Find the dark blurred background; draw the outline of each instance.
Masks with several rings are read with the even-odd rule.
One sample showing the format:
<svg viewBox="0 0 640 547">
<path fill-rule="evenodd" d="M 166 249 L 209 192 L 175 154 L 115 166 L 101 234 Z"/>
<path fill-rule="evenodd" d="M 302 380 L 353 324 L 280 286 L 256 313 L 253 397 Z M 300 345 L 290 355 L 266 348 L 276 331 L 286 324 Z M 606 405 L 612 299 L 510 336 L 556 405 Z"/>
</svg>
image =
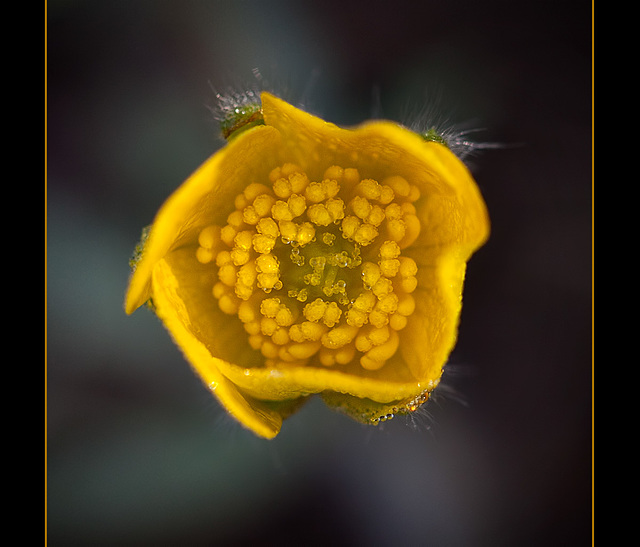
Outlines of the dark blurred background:
<svg viewBox="0 0 640 547">
<path fill-rule="evenodd" d="M 48 1 L 48 361 L 48 536 L 50 545 L 169 545 L 560 546 L 586 545 L 591 539 L 591 7 L 590 1 L 415 1 L 292 0 L 130 1 L 90 2 L 52 0 Z M 129 273 L 128 260 L 142 226 L 148 224 L 165 198 L 221 144 L 209 107 L 214 104 L 214 88 L 255 83 L 254 70 L 289 99 L 306 98 L 313 111 L 338 124 L 355 124 L 377 113 L 396 120 L 436 102 L 455 120 L 482 129 L 475 138 L 506 145 L 471 158 L 492 218 L 492 238 L 469 263 L 459 342 L 447 370 L 447 386 L 414 423 L 397 419 L 377 429 L 363 427 L 314 402 L 288 421 L 276 441 L 259 441 L 229 421 L 191 371 L 156 318 L 144 308 L 128 318 L 121 309 Z"/>
</svg>

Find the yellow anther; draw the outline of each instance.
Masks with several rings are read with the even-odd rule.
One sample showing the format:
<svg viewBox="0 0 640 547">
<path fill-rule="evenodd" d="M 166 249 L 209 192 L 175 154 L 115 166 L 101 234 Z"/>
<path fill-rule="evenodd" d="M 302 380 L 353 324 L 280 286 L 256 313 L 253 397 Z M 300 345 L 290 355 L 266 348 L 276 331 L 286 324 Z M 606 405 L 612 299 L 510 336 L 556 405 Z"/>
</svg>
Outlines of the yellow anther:
<svg viewBox="0 0 640 547">
<path fill-rule="evenodd" d="M 302 195 L 296 194 L 292 194 L 287 201 L 287 205 L 294 219 L 299 216 L 306 210 L 306 198 Z"/>
<path fill-rule="evenodd" d="M 413 203 L 407 202 L 403 202 L 400 206 L 403 213 L 404 214 L 417 214 L 417 210 Z"/>
<path fill-rule="evenodd" d="M 400 254 L 400 248 L 396 242 L 392 240 L 387 240 L 381 246 L 379 252 L 380 261 L 378 262 L 380 269 L 382 275 L 386 277 L 393 277 L 398 273 L 400 266 L 400 262 L 397 258 Z"/>
<path fill-rule="evenodd" d="M 325 178 L 321 184 L 325 194 L 325 197 L 329 199 L 335 197 L 339 193 L 340 187 L 338 180 Z"/>
<path fill-rule="evenodd" d="M 397 259 L 386 259 L 379 261 L 379 263 L 381 274 L 388 278 L 395 277 L 399 269 L 400 264 Z"/>
<path fill-rule="evenodd" d="M 298 169 L 299 170 L 288 175 L 292 190 L 292 192 L 296 194 L 302 194 L 310 182 L 306 174 L 302 172 Z"/>
<path fill-rule="evenodd" d="M 377 227 L 386 219 L 385 214 L 383 209 L 378 205 L 373 205 L 371 211 L 365 220 L 369 223 Z"/>
<path fill-rule="evenodd" d="M 336 364 L 340 364 L 345 365 L 351 362 L 355 356 L 356 350 L 353 344 L 347 344 L 341 348 L 335 349 L 329 349 L 325 347 L 320 348 L 319 359 L 322 365 L 327 366 L 332 366 Z"/>
<path fill-rule="evenodd" d="M 305 197 L 309 202 L 314 203 L 318 203 L 322 201 L 327 197 L 322 183 L 315 182 L 311 182 L 305 190 Z"/>
<path fill-rule="evenodd" d="M 344 218 L 344 203 L 341 199 L 337 198 L 331 198 L 331 197 L 326 200 L 325 204 L 326 208 L 334 222 L 338 221 Z"/>
<path fill-rule="evenodd" d="M 386 232 L 388 237 L 393 240 L 397 242 L 402 241 L 406 234 L 406 224 L 404 220 L 394 219 L 392 220 L 387 220 L 386 227 Z"/>
<path fill-rule="evenodd" d="M 218 298 L 218 305 L 221 311 L 226 314 L 233 315 L 237 314 L 238 309 L 241 301 L 234 295 L 229 292 L 226 292 Z"/>
<path fill-rule="evenodd" d="M 381 185 L 381 191 L 380 195 L 378 199 L 379 202 L 384 205 L 389 204 L 395 199 L 395 195 L 393 189 L 386 185 Z"/>
<path fill-rule="evenodd" d="M 421 229 L 421 224 L 419 219 L 416 215 L 410 214 L 405 214 L 403 219 L 405 226 L 405 234 L 403 238 L 399 241 L 399 245 L 401 249 L 406 248 L 413 244 L 418 237 L 420 233 Z"/>
<path fill-rule="evenodd" d="M 246 206 L 243 211 L 243 221 L 247 224 L 251 225 L 255 225 L 259 221 L 260 217 L 255 210 L 253 206 Z"/>
<path fill-rule="evenodd" d="M 290 210 L 287 202 L 281 200 L 277 200 L 272 207 L 271 212 L 273 219 L 277 221 L 282 221 L 284 220 L 289 221 L 293 220 L 294 216 L 291 210 Z"/>
<path fill-rule="evenodd" d="M 322 336 L 321 341 L 323 346 L 330 349 L 335 349 L 340 348 L 350 343 L 357 334 L 357 333 L 360 328 L 345 324 L 340 324 L 327 332 Z"/>
<path fill-rule="evenodd" d="M 401 330 L 406 326 L 408 322 L 406 317 L 398 313 L 393 313 L 389 318 L 389 327 L 396 331 Z"/>
<path fill-rule="evenodd" d="M 292 193 L 291 182 L 287 178 L 282 177 L 273 182 L 273 190 L 276 196 L 282 199 L 287 199 Z"/>
<path fill-rule="evenodd" d="M 215 250 L 202 247 L 198 247 L 196 250 L 196 257 L 199 262 L 203 264 L 206 264 L 212 261 L 215 257 Z"/>
<path fill-rule="evenodd" d="M 212 292 L 214 297 L 219 300 L 221 297 L 229 291 L 229 288 L 219 281 L 220 282 L 215 283 Z"/>
<path fill-rule="evenodd" d="M 258 319 L 259 315 L 256 313 L 256 309 L 254 303 L 245 301 L 239 304 L 238 313 L 238 317 L 242 323 L 248 324 L 254 322 Z"/>
<path fill-rule="evenodd" d="M 328 303 L 319 298 L 305 305 L 303 309 L 303 314 L 305 318 L 309 321 L 316 322 L 322 319 L 327 309 Z"/>
<path fill-rule="evenodd" d="M 402 219 L 403 215 L 403 211 L 400 204 L 394 202 L 389 204 L 385 209 L 385 215 L 388 220 L 393 220 Z"/>
<path fill-rule="evenodd" d="M 257 277 L 257 286 L 262 289 L 266 292 L 269 292 L 274 289 L 278 290 L 278 289 L 282 288 L 282 283 L 280 280 L 278 273 L 259 273 Z"/>
<path fill-rule="evenodd" d="M 372 349 L 373 347 L 381 345 L 388 341 L 390 334 L 389 328 L 386 325 L 379 328 L 377 327 L 371 326 L 361 329 L 355 340 L 355 346 L 358 351 L 365 353 Z"/>
<path fill-rule="evenodd" d="M 306 340 L 319 341 L 323 335 L 327 332 L 327 327 L 319 323 L 309 322 L 308 321 L 301 323 L 301 331 Z"/>
<path fill-rule="evenodd" d="M 356 168 L 345 168 L 342 177 L 342 181 L 343 185 L 349 188 L 354 188 L 360 181 L 360 174 Z M 325 173 L 325 178 L 333 178 L 331 177 L 327 177 Z M 340 179 L 334 179 L 339 182 L 340 182 Z"/>
<path fill-rule="evenodd" d="M 228 215 L 227 220 L 227 224 L 233 227 L 237 230 L 243 225 L 244 220 L 242 211 L 238 210 L 235 210 Z"/>
<path fill-rule="evenodd" d="M 255 263 L 252 261 L 243 265 L 238 271 L 235 291 L 237 296 L 243 300 L 248 300 L 253 293 L 253 288 L 257 274 L 255 268 Z"/>
<path fill-rule="evenodd" d="M 334 219 L 329 211 L 325 205 L 321 203 L 317 203 L 309 207 L 307 211 L 307 216 L 310 221 L 314 224 L 320 226 L 327 226 L 332 223 Z"/>
<path fill-rule="evenodd" d="M 275 318 L 281 306 L 281 302 L 279 298 L 275 297 L 269 298 L 264 298 L 260 304 L 260 312 L 263 316 L 271 318 Z"/>
<path fill-rule="evenodd" d="M 304 321 L 304 322 L 293 325 L 289 328 L 289 335 L 292 340 L 297 342 L 310 341 L 319 341 L 323 335 L 327 332 L 327 327 L 320 323 L 308 321 Z"/>
<path fill-rule="evenodd" d="M 295 317 L 291 309 L 282 304 L 275 317 L 275 322 L 281 327 L 287 327 L 291 325 L 295 321 Z"/>
<path fill-rule="evenodd" d="M 378 265 L 374 263 L 370 262 L 364 262 L 361 266 L 361 273 L 363 285 L 365 288 L 369 288 L 373 287 L 380 277 L 381 275 L 380 269 Z"/>
<path fill-rule="evenodd" d="M 380 259 L 394 259 L 400 256 L 401 251 L 398 245 L 395 241 L 384 241 L 380 247 L 379 251 L 379 255 Z"/>
<path fill-rule="evenodd" d="M 398 272 L 400 279 L 396 281 L 397 286 L 400 291 L 407 293 L 413 292 L 417 287 L 417 278 L 415 277 L 417 273 L 417 266 L 414 260 L 410 258 L 399 256 L 400 265 L 399 272 Z"/>
<path fill-rule="evenodd" d="M 389 314 L 393 313 L 397 310 L 399 302 L 399 298 L 396 294 L 392 292 L 383 297 L 379 299 L 375 307 L 375 309 L 384 313 Z"/>
<path fill-rule="evenodd" d="M 358 296 L 354 301 L 352 307 L 359 310 L 369 313 L 373 309 L 376 304 L 377 300 L 375 295 L 371 290 L 366 290 L 361 293 Z"/>
<path fill-rule="evenodd" d="M 361 327 L 367 323 L 369 315 L 368 313 L 358 309 L 351 307 L 346 313 L 346 323 L 351 326 L 356 327 Z"/>
<path fill-rule="evenodd" d="M 380 299 L 393 292 L 393 288 L 391 280 L 385 277 L 381 276 L 375 284 L 373 285 L 371 290 L 379 300 Z"/>
<path fill-rule="evenodd" d="M 290 340 L 288 332 L 288 329 L 282 327 L 278 327 L 271 337 L 272 342 L 278 345 L 282 345 L 287 344 Z"/>
<path fill-rule="evenodd" d="M 260 322 L 256 320 L 257 321 L 253 321 L 242 324 L 247 334 L 251 335 L 260 334 L 261 330 L 260 326 Z"/>
<path fill-rule="evenodd" d="M 243 250 L 250 250 L 252 246 L 252 241 L 254 232 L 249 230 L 244 230 L 237 233 L 234 239 L 235 248 Z"/>
<path fill-rule="evenodd" d="M 246 200 L 250 203 L 254 201 L 259 195 L 264 194 L 269 194 L 272 190 L 267 186 L 260 183 L 251 183 L 243 189 L 243 194 Z"/>
<path fill-rule="evenodd" d="M 255 350 L 260 350 L 261 346 L 263 345 L 264 339 L 263 335 L 262 335 L 258 333 L 254 333 L 249 336 L 248 340 L 251 347 Z"/>
<path fill-rule="evenodd" d="M 229 287 L 233 287 L 236 282 L 237 273 L 237 269 L 235 265 L 231 263 L 227 263 L 220 267 L 218 271 L 218 277 L 220 281 Z"/>
<path fill-rule="evenodd" d="M 236 235 L 238 230 L 233 226 L 228 224 L 221 228 L 220 237 L 222 242 L 223 241 L 227 246 L 232 247 L 234 243 L 234 239 Z"/>
<path fill-rule="evenodd" d="M 322 320 L 324 324 L 328 327 L 332 327 L 339 322 L 340 318 L 342 314 L 342 310 L 341 310 L 336 302 L 331 302 L 327 307 L 324 313 Z"/>
<path fill-rule="evenodd" d="M 275 255 L 269 254 L 264 254 L 257 257 L 255 261 L 256 269 L 259 273 L 275 274 L 279 273 L 279 262 Z"/>
<path fill-rule="evenodd" d="M 224 250 L 218 253 L 215 260 L 216 260 L 216 265 L 219 267 L 232 262 L 231 255 L 229 251 Z"/>
<path fill-rule="evenodd" d="M 274 318 L 268 317 L 263 317 L 260 322 L 261 326 L 261 331 L 265 336 L 269 336 L 273 335 L 278 328 L 278 326 Z"/>
<path fill-rule="evenodd" d="M 276 200 L 270 194 L 260 194 L 255 199 L 252 204 L 244 209 L 243 214 L 243 218 L 246 223 L 254 225 L 258 223 L 260 219 L 267 216 L 270 212 L 272 207 Z"/>
<path fill-rule="evenodd" d="M 278 357 L 279 353 L 280 347 L 269 339 L 263 341 L 262 346 L 259 348 L 263 356 L 268 359 L 274 359 Z"/>
<path fill-rule="evenodd" d="M 358 217 L 363 220 L 367 218 L 371 212 L 372 206 L 366 197 L 355 196 L 350 203 L 350 207 L 354 214 Z"/>
<path fill-rule="evenodd" d="M 394 191 L 396 195 L 403 197 L 407 197 L 411 190 L 411 186 L 408 181 L 404 178 L 397 175 L 386 178 L 381 183 L 390 187 Z"/>
<path fill-rule="evenodd" d="M 257 253 L 264 254 L 269 254 L 273 249 L 276 243 L 276 238 L 267 235 L 259 234 L 255 234 L 252 240 L 253 248 Z"/>
<path fill-rule="evenodd" d="M 406 317 L 412 315 L 415 310 L 415 300 L 411 294 L 406 294 L 399 297 L 397 306 L 396 313 Z"/>
<path fill-rule="evenodd" d="M 341 226 L 343 237 L 350 240 L 353 239 L 360 225 L 360 220 L 354 216 L 350 215 L 345 217 L 342 221 Z"/>
<path fill-rule="evenodd" d="M 250 204 L 250 203 L 245 197 L 243 194 L 239 194 L 235 197 L 234 201 L 234 205 L 236 210 L 242 210 Z"/>
<path fill-rule="evenodd" d="M 410 293 L 414 291 L 417 287 L 418 282 L 416 277 L 405 277 L 407 278 L 402 278 L 398 286 L 399 290 L 400 290 L 406 293 Z"/>
<path fill-rule="evenodd" d="M 282 176 L 286 176 L 288 177 L 293 174 L 296 173 L 303 173 L 303 171 L 300 166 L 296 164 L 291 162 L 287 162 L 282 165 Z"/>
<path fill-rule="evenodd" d="M 369 323 L 377 328 L 381 328 L 388 324 L 389 320 L 388 314 L 378 309 L 374 309 L 369 315 Z"/>
<path fill-rule="evenodd" d="M 416 262 L 411 258 L 403 256 L 398 258 L 400 263 L 399 275 L 404 278 L 407 277 L 412 277 L 416 275 L 418 270 Z"/>
<path fill-rule="evenodd" d="M 311 242 L 315 238 L 316 232 L 315 228 L 310 222 L 305 222 L 298 226 L 296 237 L 297 243 L 301 245 L 305 245 Z"/>
<path fill-rule="evenodd" d="M 298 231 L 298 227 L 296 223 L 290 220 L 280 220 L 278 224 L 279 229 L 281 237 L 284 242 L 289 243 L 296 240 L 296 238 Z"/>
<path fill-rule="evenodd" d="M 282 168 L 283 167 L 279 166 L 271 170 L 268 176 L 269 179 L 272 184 L 276 182 L 276 180 L 277 180 L 282 177 Z"/>
<path fill-rule="evenodd" d="M 361 357 L 360 362 L 363 367 L 368 370 L 378 370 L 396 353 L 399 343 L 399 337 L 395 330 L 390 330 L 388 340 L 383 344 L 375 346 L 364 355 Z"/>
<path fill-rule="evenodd" d="M 280 235 L 277 223 L 270 216 L 265 218 L 261 218 L 257 224 L 256 229 L 259 234 L 271 237 L 275 239 Z"/>
<path fill-rule="evenodd" d="M 291 343 L 284 347 L 279 356 L 284 359 L 294 358 L 295 360 L 300 359 L 308 359 L 318 352 L 321 347 L 321 343 L 318 341 L 306 341 L 308 342 Z"/>
<path fill-rule="evenodd" d="M 199 234 L 198 239 L 199 248 L 196 251 L 196 257 L 198 261 L 204 264 L 211 262 L 217 256 L 217 249 L 221 241 L 220 236 L 221 231 L 220 227 L 213 225 L 205 227 Z"/>
<path fill-rule="evenodd" d="M 377 200 L 380 196 L 381 190 L 380 186 L 378 182 L 372 179 L 362 179 L 359 183 L 356 188 L 356 193 L 363 197 L 367 199 L 373 200 Z"/>
<path fill-rule="evenodd" d="M 335 358 L 335 355 L 338 350 L 331 350 L 325 347 L 321 347 L 318 354 L 319 360 L 322 365 L 329 367 L 334 366 L 337 362 Z"/>
<path fill-rule="evenodd" d="M 215 225 L 210 225 L 212 226 L 208 226 L 201 231 L 198 237 L 198 243 L 202 248 L 209 249 L 214 249 L 219 244 L 220 240 L 220 236 L 221 228 Z"/>
<path fill-rule="evenodd" d="M 335 180 L 335 181 L 339 182 L 342 180 L 344 173 L 344 169 L 339 166 L 332 166 L 324 171 L 323 179 Z"/>
<path fill-rule="evenodd" d="M 253 287 L 245 285 L 239 282 L 235 285 L 235 293 L 237 297 L 244 301 L 248 300 L 252 296 L 253 292 Z"/>
<path fill-rule="evenodd" d="M 408 196 L 406 197 L 412 202 L 413 202 L 417 201 L 420 197 L 421 193 L 418 187 L 414 185 L 411 185 L 410 191 Z"/>
<path fill-rule="evenodd" d="M 245 264 L 250 260 L 251 256 L 250 252 L 241 248 L 236 247 L 230 252 L 233 264 L 237 266 L 241 266 Z"/>
<path fill-rule="evenodd" d="M 378 231 L 376 227 L 367 223 L 363 223 L 357 230 L 353 237 L 354 241 L 363 246 L 366 246 L 372 243 L 378 235 Z"/>
</svg>

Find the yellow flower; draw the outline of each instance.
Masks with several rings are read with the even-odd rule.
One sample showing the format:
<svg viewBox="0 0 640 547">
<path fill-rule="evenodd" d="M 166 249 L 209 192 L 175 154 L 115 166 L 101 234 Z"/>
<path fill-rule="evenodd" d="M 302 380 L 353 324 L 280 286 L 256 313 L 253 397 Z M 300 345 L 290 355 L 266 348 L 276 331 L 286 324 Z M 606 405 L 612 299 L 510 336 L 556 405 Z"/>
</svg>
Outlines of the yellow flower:
<svg viewBox="0 0 640 547">
<path fill-rule="evenodd" d="M 397 414 L 415 411 L 436 386 L 456 340 L 466 262 L 489 235 L 489 221 L 481 194 L 465 166 L 444 144 L 430 141 L 393 122 L 373 121 L 352 129 L 340 128 L 300 110 L 267 93 L 261 93 L 262 117 L 251 111 L 251 123 L 209 159 L 163 204 L 150 230 L 130 282 L 124 306 L 129 314 L 148 300 L 200 378 L 232 416 L 259 436 L 271 438 L 278 434 L 283 421 L 311 395 L 320 394 L 328 405 L 362 422 L 375 424 Z"/>
</svg>

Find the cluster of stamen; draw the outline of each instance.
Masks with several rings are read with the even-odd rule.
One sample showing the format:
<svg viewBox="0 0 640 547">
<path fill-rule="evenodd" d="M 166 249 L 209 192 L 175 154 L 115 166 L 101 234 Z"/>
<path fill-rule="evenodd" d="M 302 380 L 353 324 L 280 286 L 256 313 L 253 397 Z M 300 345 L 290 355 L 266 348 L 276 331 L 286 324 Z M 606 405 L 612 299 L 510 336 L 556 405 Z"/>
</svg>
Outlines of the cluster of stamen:
<svg viewBox="0 0 640 547">
<path fill-rule="evenodd" d="M 210 225 L 200 232 L 196 257 L 202 263 L 215 265 L 218 277 L 212 291 L 221 310 L 240 319 L 252 348 L 262 353 L 268 366 L 299 365 L 331 366 L 348 364 L 358 358 L 362 368 L 378 370 L 398 351 L 399 335 L 416 306 L 412 294 L 417 285 L 415 260 L 401 254 L 419 236 L 420 224 L 413 204 L 420 196 L 418 188 L 400 176 L 392 176 L 380 181 L 361 177 L 356 168 L 329 167 L 320 181 L 313 181 L 295 164 L 286 164 L 273 170 L 265 183 L 251 183 L 235 200 L 235 207 L 224 226 Z"/>
</svg>

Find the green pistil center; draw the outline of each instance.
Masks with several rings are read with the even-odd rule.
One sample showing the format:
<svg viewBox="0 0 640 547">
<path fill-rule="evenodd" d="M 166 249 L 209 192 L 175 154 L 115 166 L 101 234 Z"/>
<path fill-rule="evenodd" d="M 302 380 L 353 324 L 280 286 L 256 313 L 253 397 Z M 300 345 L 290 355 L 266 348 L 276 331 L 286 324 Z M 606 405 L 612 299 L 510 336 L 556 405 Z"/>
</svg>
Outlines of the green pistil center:
<svg viewBox="0 0 640 547">
<path fill-rule="evenodd" d="M 345 240 L 336 226 L 317 230 L 315 238 L 307 244 L 301 245 L 279 241 L 272 252 L 279 258 L 281 269 L 281 276 L 284 286 L 288 288 L 288 296 L 296 299 L 301 302 L 312 301 L 317 298 L 335 302 L 345 307 L 355 299 L 362 290 L 361 272 L 359 267 L 362 263 L 359 244 Z"/>
</svg>

